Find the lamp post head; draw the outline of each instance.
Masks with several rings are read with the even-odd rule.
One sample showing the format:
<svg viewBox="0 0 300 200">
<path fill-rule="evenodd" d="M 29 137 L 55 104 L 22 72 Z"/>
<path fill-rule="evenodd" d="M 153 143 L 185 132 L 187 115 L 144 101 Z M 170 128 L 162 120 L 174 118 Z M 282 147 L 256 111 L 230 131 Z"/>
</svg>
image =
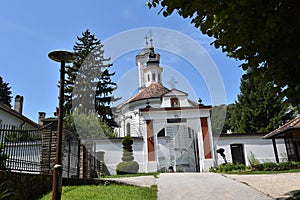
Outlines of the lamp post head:
<svg viewBox="0 0 300 200">
<path fill-rule="evenodd" d="M 72 62 L 75 60 L 75 54 L 71 52 L 63 50 L 55 50 L 57 51 L 53 51 L 48 54 L 48 57 L 53 60 L 59 62 L 71 63 Z"/>
</svg>

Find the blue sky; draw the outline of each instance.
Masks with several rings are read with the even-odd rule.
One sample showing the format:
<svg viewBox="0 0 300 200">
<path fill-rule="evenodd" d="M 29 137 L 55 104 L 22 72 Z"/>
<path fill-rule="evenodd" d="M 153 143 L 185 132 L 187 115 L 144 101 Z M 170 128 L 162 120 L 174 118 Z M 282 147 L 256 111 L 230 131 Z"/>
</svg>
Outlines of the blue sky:
<svg viewBox="0 0 300 200">
<path fill-rule="evenodd" d="M 175 31 L 188 37 L 194 41 L 205 50 L 205 56 L 211 58 L 217 69 L 224 84 L 226 96 L 226 103 L 231 103 L 235 101 L 239 92 L 240 79 L 243 72 L 238 66 L 239 62 L 229 58 L 219 50 L 210 45 L 212 39 L 203 35 L 192 25 L 188 19 L 183 19 L 175 14 L 167 18 L 157 14 L 159 9 L 148 9 L 143 0 L 132 0 L 128 1 L 114 0 L 107 1 L 91 0 L 82 1 L 76 0 L 29 1 L 15 0 L 1 2 L 0 13 L 0 59 L 0 75 L 10 85 L 14 97 L 19 94 L 24 96 L 24 115 L 37 122 L 37 112 L 42 111 L 46 112 L 48 117 L 52 116 L 58 103 L 58 93 L 59 65 L 48 58 L 48 52 L 58 49 L 72 50 L 73 46 L 82 32 L 88 29 L 105 44 L 126 31 L 137 30 L 135 37 L 138 42 L 136 48 L 144 46 L 144 37 L 148 30 L 153 30 L 154 46 L 160 46 L 160 28 Z M 197 67 L 193 66 L 186 58 L 173 52 L 172 45 L 180 45 L 180 41 L 175 40 L 169 43 L 170 49 L 155 49 L 161 56 L 161 64 L 164 68 L 163 80 L 165 85 L 169 87 L 167 83 L 173 75 L 178 82 L 176 88 L 189 92 L 192 99 L 202 98 L 205 104 L 213 104 L 217 102 L 211 100 L 210 92 L 207 86 L 207 77 L 195 76 Z M 116 72 L 114 81 L 124 86 L 123 82 L 131 85 L 130 89 L 121 89 L 116 93 L 116 97 L 121 95 L 124 100 L 135 92 L 138 84 L 135 63 L 135 55 L 140 50 L 134 49 L 116 57 L 109 55 L 111 48 L 115 50 L 132 45 L 132 41 L 125 39 L 109 46 L 109 50 L 104 48 L 107 57 L 112 57 L 114 66 L 112 70 Z M 202 56 L 191 58 L 193 60 L 200 60 Z M 215 76 L 211 75 L 210 80 L 214 80 Z M 201 68 L 206 68 L 205 63 Z"/>
</svg>

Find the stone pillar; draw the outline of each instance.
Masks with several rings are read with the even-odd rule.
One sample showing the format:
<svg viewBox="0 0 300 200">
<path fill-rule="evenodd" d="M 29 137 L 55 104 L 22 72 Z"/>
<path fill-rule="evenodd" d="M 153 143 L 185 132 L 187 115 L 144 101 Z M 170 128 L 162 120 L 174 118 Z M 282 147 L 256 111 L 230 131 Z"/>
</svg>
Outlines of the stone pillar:
<svg viewBox="0 0 300 200">
<path fill-rule="evenodd" d="M 56 162 L 56 150 L 57 130 L 57 119 L 46 120 L 46 125 L 45 127 L 41 129 L 42 133 L 42 140 L 41 159 L 41 170 L 42 174 L 52 174 L 52 169 Z"/>
</svg>

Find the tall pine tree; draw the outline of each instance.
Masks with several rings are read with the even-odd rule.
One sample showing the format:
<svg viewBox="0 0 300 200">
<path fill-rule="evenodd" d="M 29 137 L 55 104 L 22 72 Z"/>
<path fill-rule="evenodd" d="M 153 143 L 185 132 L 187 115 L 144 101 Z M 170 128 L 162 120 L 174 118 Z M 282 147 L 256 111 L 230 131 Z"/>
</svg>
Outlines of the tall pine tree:
<svg viewBox="0 0 300 200">
<path fill-rule="evenodd" d="M 3 78 L 0 75 L 0 102 L 10 107 L 11 107 L 11 101 L 12 97 L 11 94 L 12 96 L 11 88 L 8 83 L 4 82 Z"/>
<path fill-rule="evenodd" d="M 68 66 L 66 69 L 66 74 L 67 74 L 65 86 L 65 110 L 66 114 L 71 114 L 72 110 L 76 109 L 83 113 L 96 112 L 101 121 L 111 125 L 113 124 L 112 113 L 110 106 L 110 103 L 112 98 L 111 94 L 116 87 L 116 84 L 110 78 L 115 74 L 109 72 L 109 68 L 113 65 L 109 63 L 110 59 L 104 58 L 103 44 L 88 30 L 86 30 L 81 37 L 77 37 L 78 40 L 75 44 L 73 48 L 76 59 L 72 66 Z"/>
<path fill-rule="evenodd" d="M 266 85 L 263 79 L 264 74 L 261 74 L 262 77 L 255 76 L 251 70 L 248 70 L 246 74 L 241 78 L 240 94 L 238 95 L 238 99 L 234 106 L 228 123 L 229 123 L 234 132 L 268 132 L 273 130 L 277 128 L 288 120 L 292 118 L 292 112 L 289 108 L 289 104 L 286 102 L 286 98 L 282 95 L 279 88 L 275 86 L 274 82 L 268 82 Z"/>
</svg>

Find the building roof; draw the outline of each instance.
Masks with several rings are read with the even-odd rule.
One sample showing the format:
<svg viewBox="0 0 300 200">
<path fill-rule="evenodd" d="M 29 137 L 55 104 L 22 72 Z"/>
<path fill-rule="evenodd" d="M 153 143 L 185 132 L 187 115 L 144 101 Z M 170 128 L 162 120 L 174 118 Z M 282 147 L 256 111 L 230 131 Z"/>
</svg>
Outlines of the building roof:
<svg viewBox="0 0 300 200">
<path fill-rule="evenodd" d="M 150 54 L 153 50 L 154 54 L 158 54 L 159 53 L 155 52 L 153 47 L 147 47 L 143 48 L 139 53 L 138 56 L 142 56 L 146 54 Z"/>
<path fill-rule="evenodd" d="M 28 118 L 23 115 L 12 109 L 8 106 L 2 103 L 0 103 L 0 110 L 4 110 L 3 111 L 12 115 L 18 118 L 31 125 L 38 128 L 39 126 L 38 124 Z"/>
<path fill-rule="evenodd" d="M 118 106 L 117 108 L 121 108 L 124 105 L 128 103 L 129 103 L 140 100 L 147 99 L 155 98 L 159 98 L 164 94 L 170 91 L 170 90 L 165 87 L 160 83 L 156 82 L 155 82 L 153 83 L 152 83 L 147 87 L 138 92 L 137 94 L 133 96 L 123 103 Z"/>
<path fill-rule="evenodd" d="M 265 135 L 267 134 L 265 133 L 223 133 L 218 136 L 222 138 L 233 137 L 257 137 L 261 138 Z"/>
<path fill-rule="evenodd" d="M 130 99 L 130 102 L 143 99 L 154 98 L 159 98 L 166 93 L 170 91 L 170 90 L 165 87 L 160 83 L 156 82 L 152 83 L 147 87 L 143 89 L 137 94 Z"/>
<path fill-rule="evenodd" d="M 280 135 L 282 133 L 292 129 L 300 129 L 300 116 L 297 117 L 292 120 L 291 120 L 282 126 L 269 133 L 263 137 L 265 139 L 269 139 L 276 136 Z"/>
</svg>

